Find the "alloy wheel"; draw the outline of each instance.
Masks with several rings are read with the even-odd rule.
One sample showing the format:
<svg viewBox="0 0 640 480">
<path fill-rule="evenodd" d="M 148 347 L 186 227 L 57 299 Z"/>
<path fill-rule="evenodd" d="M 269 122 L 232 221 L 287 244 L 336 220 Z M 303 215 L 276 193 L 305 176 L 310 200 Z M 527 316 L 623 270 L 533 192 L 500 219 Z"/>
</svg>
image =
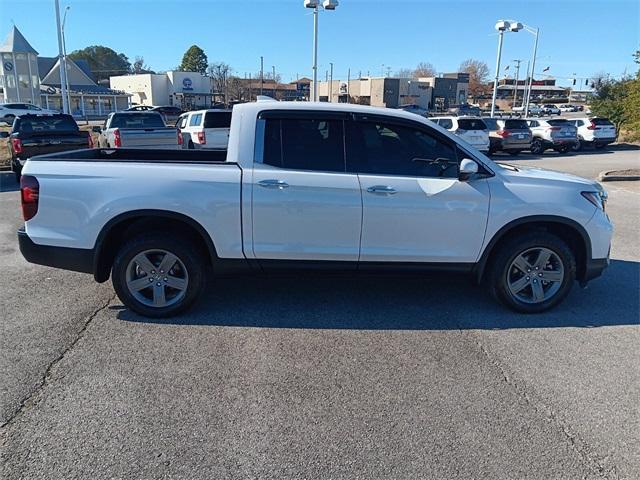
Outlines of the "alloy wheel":
<svg viewBox="0 0 640 480">
<path fill-rule="evenodd" d="M 552 298 L 560 290 L 564 277 L 564 266 L 558 254 L 548 248 L 540 247 L 534 247 L 526 250 L 515 257 L 507 271 L 507 283 L 510 294 L 519 301 L 530 304 L 536 304 L 544 302 Z"/>
<path fill-rule="evenodd" d="M 159 249 L 141 251 L 128 262 L 125 279 L 127 288 L 133 297 L 144 305 L 157 308 L 168 307 L 183 299 L 187 290 L 189 279 L 187 270 L 181 260 L 171 252 Z"/>
</svg>

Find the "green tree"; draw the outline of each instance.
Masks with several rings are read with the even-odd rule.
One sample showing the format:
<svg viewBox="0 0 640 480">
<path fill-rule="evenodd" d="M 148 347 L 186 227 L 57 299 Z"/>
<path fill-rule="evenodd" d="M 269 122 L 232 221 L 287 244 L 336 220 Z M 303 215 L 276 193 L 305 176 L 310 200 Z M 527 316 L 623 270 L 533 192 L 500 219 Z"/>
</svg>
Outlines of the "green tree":
<svg viewBox="0 0 640 480">
<path fill-rule="evenodd" d="M 192 45 L 184 54 L 181 65 L 179 66 L 179 70 L 186 71 L 198 72 L 202 74 L 206 73 L 208 65 L 208 60 L 206 55 L 202 49 L 196 45 Z"/>
<path fill-rule="evenodd" d="M 591 110 L 595 115 L 609 118 L 615 125 L 618 132 L 623 128 L 627 140 L 634 141 L 640 139 L 640 71 L 633 77 L 627 77 L 620 80 L 611 80 L 600 75 L 595 83 L 596 95 L 591 104 Z M 636 51 L 634 56 L 636 63 L 640 63 L 640 51 Z"/>
<path fill-rule="evenodd" d="M 74 51 L 67 56 L 73 60 L 84 60 L 88 63 L 97 82 L 104 80 L 108 80 L 109 76 L 114 76 L 126 74 L 131 71 L 131 65 L 127 56 L 122 53 L 118 53 L 110 48 L 104 46 L 97 45 L 87 47 L 83 49 Z"/>
</svg>

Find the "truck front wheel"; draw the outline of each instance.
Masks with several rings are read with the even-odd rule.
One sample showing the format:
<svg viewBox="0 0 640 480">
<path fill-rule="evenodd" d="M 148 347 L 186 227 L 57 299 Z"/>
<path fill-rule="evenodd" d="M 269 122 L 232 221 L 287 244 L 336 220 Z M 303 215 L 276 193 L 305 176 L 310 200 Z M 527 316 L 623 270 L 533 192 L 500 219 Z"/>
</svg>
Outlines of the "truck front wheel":
<svg viewBox="0 0 640 480">
<path fill-rule="evenodd" d="M 576 277 L 576 263 L 574 255 L 566 243 L 556 236 L 544 231 L 533 231 L 517 236 L 500 247 L 493 259 L 488 276 L 489 285 L 495 297 L 513 310 L 523 313 L 537 313 L 545 311 L 560 303 L 568 294 Z"/>
<path fill-rule="evenodd" d="M 198 249 L 186 238 L 174 237 L 160 233 L 148 233 L 133 238 L 125 243 L 118 252 L 114 261 L 112 271 L 112 280 L 115 291 L 123 304 L 135 312 L 147 317 L 160 318 L 173 316 L 185 311 L 196 301 L 205 285 L 206 277 L 202 259 L 197 255 Z"/>
</svg>

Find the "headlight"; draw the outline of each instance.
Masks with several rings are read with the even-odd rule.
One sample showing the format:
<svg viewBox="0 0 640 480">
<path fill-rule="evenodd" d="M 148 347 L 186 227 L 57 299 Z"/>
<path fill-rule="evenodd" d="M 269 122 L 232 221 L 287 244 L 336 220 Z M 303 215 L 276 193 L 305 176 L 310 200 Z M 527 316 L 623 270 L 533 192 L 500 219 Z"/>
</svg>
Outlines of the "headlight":
<svg viewBox="0 0 640 480">
<path fill-rule="evenodd" d="M 581 192 L 582 196 L 595 206 L 600 209 L 604 211 L 605 209 L 608 196 L 605 190 L 601 190 L 597 191 L 585 191 Z"/>
</svg>

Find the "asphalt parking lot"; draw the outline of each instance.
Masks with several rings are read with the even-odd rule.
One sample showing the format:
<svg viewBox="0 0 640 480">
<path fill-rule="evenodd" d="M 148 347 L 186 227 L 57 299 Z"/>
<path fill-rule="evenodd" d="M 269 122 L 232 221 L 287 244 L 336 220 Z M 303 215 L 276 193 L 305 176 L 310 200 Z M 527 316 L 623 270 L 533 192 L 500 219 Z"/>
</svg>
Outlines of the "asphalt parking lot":
<svg viewBox="0 0 640 480">
<path fill-rule="evenodd" d="M 150 321 L 123 309 L 109 284 L 96 285 L 90 276 L 27 264 L 18 252 L 14 231 L 21 225 L 17 189 L 10 174 L 1 174 L 0 287 L 2 334 L 0 341 L 0 477 L 8 479 L 101 478 L 394 478 L 498 478 L 511 479 L 640 478 L 640 252 L 640 182 L 610 183 L 608 211 L 615 226 L 611 267 L 584 290 L 577 286 L 558 309 L 542 315 L 522 316 L 505 310 L 463 277 L 289 277 L 225 278 L 212 283 L 203 301 L 188 315 L 162 322 Z M 640 150 L 603 151 L 578 154 L 510 157 L 497 155 L 496 159 L 559 170 L 594 178 L 601 170 L 640 168 Z"/>
</svg>

